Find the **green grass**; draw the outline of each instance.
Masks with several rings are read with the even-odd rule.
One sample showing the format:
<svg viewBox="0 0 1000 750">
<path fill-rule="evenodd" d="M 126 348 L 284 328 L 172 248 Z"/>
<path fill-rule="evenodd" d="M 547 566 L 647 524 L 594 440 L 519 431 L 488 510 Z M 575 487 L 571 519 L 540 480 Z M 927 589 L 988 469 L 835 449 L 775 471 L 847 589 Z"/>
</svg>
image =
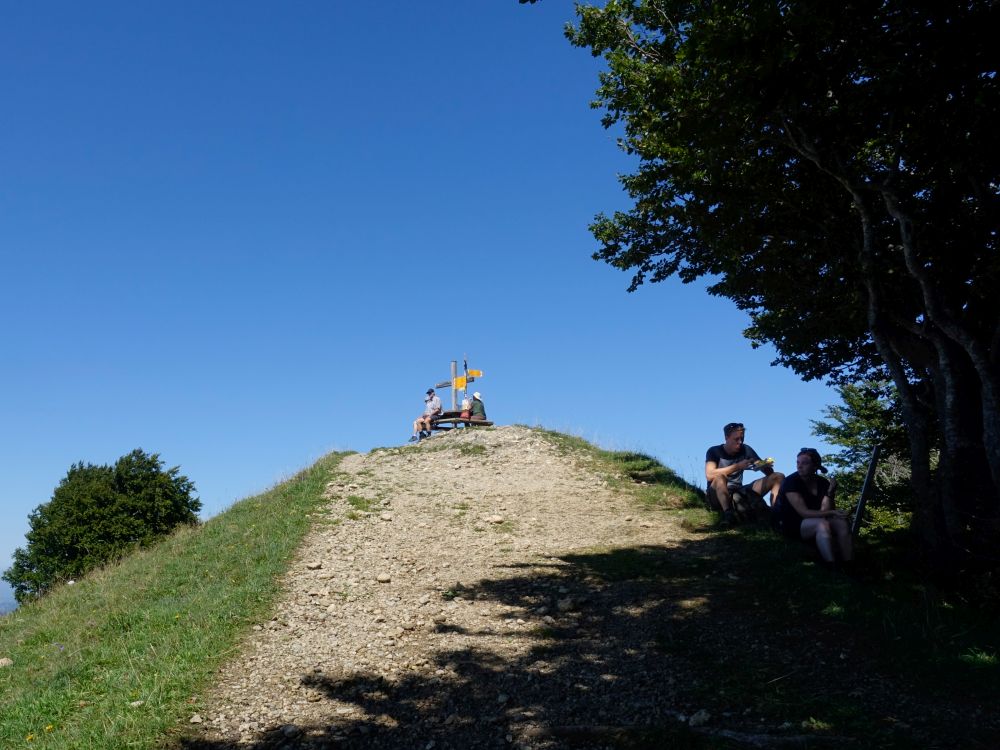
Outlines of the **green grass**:
<svg viewBox="0 0 1000 750">
<path fill-rule="evenodd" d="M 369 512 L 374 502 L 369 499 L 359 496 L 351 495 L 346 498 L 346 502 L 353 508 L 358 511 L 365 512 Z"/>
<path fill-rule="evenodd" d="M 463 456 L 481 456 L 486 454 L 486 449 L 484 445 L 480 444 L 461 444 L 458 449 L 459 454 Z"/>
<path fill-rule="evenodd" d="M 579 437 L 540 428 L 531 428 L 536 430 L 562 455 L 575 458 L 581 469 L 594 471 L 605 476 L 611 488 L 630 492 L 644 507 L 652 509 L 688 509 L 697 510 L 704 507 L 704 494 L 702 490 L 683 479 L 671 469 L 665 466 L 652 456 L 634 451 L 611 451 L 600 448 Z"/>
<path fill-rule="evenodd" d="M 210 683 L 215 669 L 232 655 L 249 625 L 269 618 L 279 587 L 279 581 L 323 501 L 323 489 L 343 454 L 331 454 L 291 479 L 258 496 L 243 501 L 199 527 L 182 529 L 157 546 L 89 575 L 72 586 L 62 587 L 0 619 L 0 655 L 12 658 L 15 665 L 0 671 L 0 748 L 99 748 L 106 750 L 155 747 L 199 710 L 200 692 Z"/>
</svg>

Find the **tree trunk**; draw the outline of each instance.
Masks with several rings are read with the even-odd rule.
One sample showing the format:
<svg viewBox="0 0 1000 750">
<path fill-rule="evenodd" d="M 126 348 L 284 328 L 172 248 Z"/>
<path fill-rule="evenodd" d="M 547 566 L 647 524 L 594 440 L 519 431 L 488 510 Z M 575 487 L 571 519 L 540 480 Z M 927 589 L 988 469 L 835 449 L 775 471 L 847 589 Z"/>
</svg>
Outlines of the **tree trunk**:
<svg viewBox="0 0 1000 750">
<path fill-rule="evenodd" d="M 981 394 L 981 428 L 977 435 L 985 451 L 993 486 L 989 494 L 996 498 L 1000 489 L 1000 376 L 990 357 L 989 348 L 991 341 L 980 341 L 974 332 L 957 320 L 948 309 L 932 279 L 918 257 L 915 221 L 902 209 L 900 200 L 890 189 L 883 187 L 882 193 L 888 213 L 898 222 L 903 259 L 906 269 L 917 282 L 921 291 L 927 319 L 946 336 L 963 349 L 978 377 Z M 967 470 L 974 471 L 977 467 L 969 466 Z"/>
<path fill-rule="evenodd" d="M 859 257 L 866 297 L 866 312 L 868 325 L 878 352 L 885 363 L 899 395 L 903 419 L 907 427 L 911 459 L 911 483 L 914 499 L 914 512 L 913 525 L 924 546 L 936 556 L 948 546 L 939 504 L 933 488 L 930 466 L 929 422 L 917 398 L 903 362 L 887 331 L 891 326 L 881 304 L 881 292 L 878 285 L 871 214 L 862 194 L 858 190 L 849 188 L 861 223 L 862 235 Z"/>
</svg>

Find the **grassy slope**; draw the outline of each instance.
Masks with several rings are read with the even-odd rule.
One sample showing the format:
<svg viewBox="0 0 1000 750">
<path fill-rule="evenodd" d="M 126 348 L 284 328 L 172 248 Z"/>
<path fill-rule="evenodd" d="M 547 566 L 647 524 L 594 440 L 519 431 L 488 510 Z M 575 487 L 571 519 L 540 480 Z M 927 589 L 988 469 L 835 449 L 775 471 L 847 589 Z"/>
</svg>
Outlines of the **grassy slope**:
<svg viewBox="0 0 1000 750">
<path fill-rule="evenodd" d="M 312 522 L 310 513 L 321 504 L 324 487 L 335 471 L 342 455 L 333 454 L 266 493 L 243 501 L 199 527 L 183 529 L 156 547 L 133 555 L 116 565 L 96 572 L 0 619 L 0 656 L 13 658 L 14 666 L 0 670 L 0 748 L 123 748 L 154 747 L 197 711 L 197 695 L 238 643 L 249 624 L 267 617 L 278 592 L 278 581 Z"/>
</svg>

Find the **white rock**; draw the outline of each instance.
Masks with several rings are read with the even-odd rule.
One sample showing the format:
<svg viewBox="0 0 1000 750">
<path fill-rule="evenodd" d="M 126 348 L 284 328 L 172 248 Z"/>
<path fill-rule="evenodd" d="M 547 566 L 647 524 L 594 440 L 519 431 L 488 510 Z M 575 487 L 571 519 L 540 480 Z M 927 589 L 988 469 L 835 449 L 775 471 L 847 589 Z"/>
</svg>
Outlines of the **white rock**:
<svg viewBox="0 0 1000 750">
<path fill-rule="evenodd" d="M 317 570 L 322 568 L 322 562 L 319 561 L 307 562 L 305 566 L 308 570 Z"/>
<path fill-rule="evenodd" d="M 0 668 L 10 667 L 13 666 L 13 660 L 7 657 L 2 657 L 4 658 L 0 658 Z"/>
<path fill-rule="evenodd" d="M 381 573 L 376 576 L 376 581 L 380 583 L 386 583 L 391 582 L 391 575 L 387 573 Z"/>
<path fill-rule="evenodd" d="M 195 714 L 190 718 L 189 723 L 194 724 L 199 724 L 203 723 L 203 718 L 199 714 Z"/>
</svg>

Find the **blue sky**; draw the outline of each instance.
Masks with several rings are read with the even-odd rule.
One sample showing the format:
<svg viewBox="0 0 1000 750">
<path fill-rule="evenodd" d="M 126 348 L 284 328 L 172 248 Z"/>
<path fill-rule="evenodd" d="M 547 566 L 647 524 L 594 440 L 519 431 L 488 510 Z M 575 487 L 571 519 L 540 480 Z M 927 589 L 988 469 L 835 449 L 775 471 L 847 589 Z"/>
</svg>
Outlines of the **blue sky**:
<svg viewBox="0 0 1000 750">
<path fill-rule="evenodd" d="M 504 2 L 384 3 L 6 3 L 0 28 L 0 204 L 0 306 L 4 365 L 0 370 L 0 566 L 24 543 L 28 512 L 45 501 L 73 462 L 107 463 L 140 446 L 194 479 L 207 516 L 286 477 L 330 450 L 405 443 L 427 386 L 447 377 L 450 361 L 468 354 L 491 419 L 565 429 L 611 447 L 652 452 L 688 478 L 701 480 L 705 448 L 721 439 L 721 425 L 734 419 L 748 423 L 748 442 L 790 472 L 799 446 L 818 444 L 809 427 L 835 392 L 769 365 L 773 352 L 752 349 L 740 334 L 748 319 L 728 302 L 673 280 L 626 294 L 629 276 L 589 259 L 596 246 L 586 227 L 596 213 L 628 206 L 615 176 L 633 167 L 590 107 L 600 63 L 561 36 L 574 5 L 558 0 L 527 6 Z"/>
</svg>

